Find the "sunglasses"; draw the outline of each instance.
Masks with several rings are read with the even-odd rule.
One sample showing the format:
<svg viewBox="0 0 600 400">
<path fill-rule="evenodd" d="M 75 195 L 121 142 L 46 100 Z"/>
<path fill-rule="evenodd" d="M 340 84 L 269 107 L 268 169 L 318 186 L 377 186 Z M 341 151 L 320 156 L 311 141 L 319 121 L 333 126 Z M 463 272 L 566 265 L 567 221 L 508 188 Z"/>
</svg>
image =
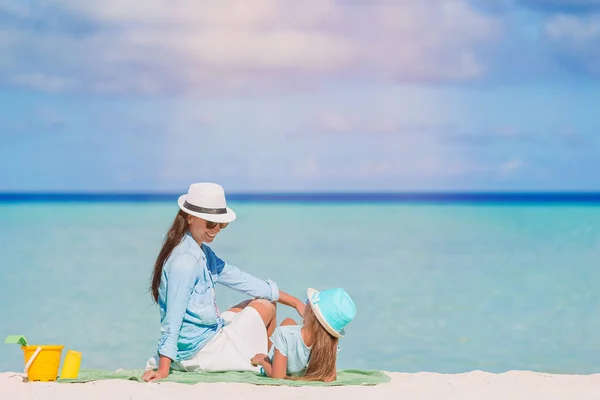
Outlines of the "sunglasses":
<svg viewBox="0 0 600 400">
<path fill-rule="evenodd" d="M 228 223 L 220 223 L 209 221 L 205 221 L 206 223 L 206 228 L 209 229 L 213 229 L 218 225 L 220 225 L 220 229 L 223 229 L 227 227 L 228 225 Z"/>
</svg>

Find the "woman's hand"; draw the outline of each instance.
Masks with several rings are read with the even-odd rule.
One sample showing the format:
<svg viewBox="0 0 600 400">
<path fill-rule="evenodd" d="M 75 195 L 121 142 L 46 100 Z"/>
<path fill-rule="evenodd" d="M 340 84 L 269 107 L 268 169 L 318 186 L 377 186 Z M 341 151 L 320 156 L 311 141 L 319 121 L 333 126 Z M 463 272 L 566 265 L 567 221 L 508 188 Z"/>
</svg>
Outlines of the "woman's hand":
<svg viewBox="0 0 600 400">
<path fill-rule="evenodd" d="M 161 355 L 159 361 L 158 371 L 151 370 L 147 370 L 144 374 L 142 378 L 144 381 L 149 382 L 166 378 L 169 374 L 171 363 L 171 359 L 165 356 Z"/>
<path fill-rule="evenodd" d="M 144 374 L 142 378 L 145 382 L 150 382 L 163 379 L 167 377 L 168 376 L 168 372 L 169 371 L 165 372 L 159 370 L 153 371 L 155 370 L 147 370 Z"/>
</svg>

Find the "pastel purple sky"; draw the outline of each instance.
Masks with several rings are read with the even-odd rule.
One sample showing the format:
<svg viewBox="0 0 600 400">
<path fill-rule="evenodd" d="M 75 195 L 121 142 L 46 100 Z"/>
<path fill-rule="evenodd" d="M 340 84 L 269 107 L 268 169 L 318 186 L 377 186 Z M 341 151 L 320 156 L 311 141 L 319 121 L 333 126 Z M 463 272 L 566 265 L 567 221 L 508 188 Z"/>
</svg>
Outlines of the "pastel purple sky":
<svg viewBox="0 0 600 400">
<path fill-rule="evenodd" d="M 111 0 L 99 1 L 53 0 L 0 0 L 0 169 L 0 191 L 182 191 L 193 181 L 217 181 L 231 191 L 299 191 L 518 190 L 600 190 L 600 0 L 403 0 L 209 1 Z"/>
</svg>

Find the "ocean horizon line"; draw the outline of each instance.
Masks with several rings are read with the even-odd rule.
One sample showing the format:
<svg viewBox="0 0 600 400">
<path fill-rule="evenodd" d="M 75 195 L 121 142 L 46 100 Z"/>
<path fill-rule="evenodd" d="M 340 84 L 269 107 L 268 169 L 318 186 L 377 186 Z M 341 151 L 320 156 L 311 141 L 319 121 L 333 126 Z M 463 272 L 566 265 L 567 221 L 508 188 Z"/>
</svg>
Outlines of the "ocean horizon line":
<svg viewBox="0 0 600 400">
<path fill-rule="evenodd" d="M 368 192 L 349 191 L 345 192 L 235 192 L 227 194 L 227 199 L 233 202 L 241 202 L 322 203 L 340 203 L 363 202 L 394 203 L 575 203 L 600 204 L 600 192 L 568 191 L 494 191 L 452 191 L 390 192 Z M 182 193 L 152 192 L 0 192 L 0 203 L 39 203 L 50 202 L 54 203 L 73 202 L 162 202 L 175 201 Z"/>
</svg>

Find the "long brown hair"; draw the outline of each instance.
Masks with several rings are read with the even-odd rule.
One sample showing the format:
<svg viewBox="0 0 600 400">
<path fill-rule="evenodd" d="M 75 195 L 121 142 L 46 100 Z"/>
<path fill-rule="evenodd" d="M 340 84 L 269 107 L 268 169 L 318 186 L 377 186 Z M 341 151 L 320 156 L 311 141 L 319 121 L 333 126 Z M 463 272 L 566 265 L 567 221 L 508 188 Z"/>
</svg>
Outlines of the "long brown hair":
<svg viewBox="0 0 600 400">
<path fill-rule="evenodd" d="M 179 243 L 189 228 L 188 223 L 188 217 L 186 213 L 181 210 L 179 210 L 167 234 L 157 258 L 154 267 L 151 280 L 151 294 L 155 302 L 158 302 L 158 292 L 161 280 L 164 263 L 174 249 Z"/>
<path fill-rule="evenodd" d="M 306 317 L 306 328 L 312 341 L 311 349 L 307 368 L 303 376 L 293 377 L 288 378 L 292 380 L 325 381 L 336 377 L 336 359 L 337 355 L 338 339 L 327 332 L 317 319 L 310 305 L 307 305 L 306 311 L 308 314 Z"/>
</svg>

